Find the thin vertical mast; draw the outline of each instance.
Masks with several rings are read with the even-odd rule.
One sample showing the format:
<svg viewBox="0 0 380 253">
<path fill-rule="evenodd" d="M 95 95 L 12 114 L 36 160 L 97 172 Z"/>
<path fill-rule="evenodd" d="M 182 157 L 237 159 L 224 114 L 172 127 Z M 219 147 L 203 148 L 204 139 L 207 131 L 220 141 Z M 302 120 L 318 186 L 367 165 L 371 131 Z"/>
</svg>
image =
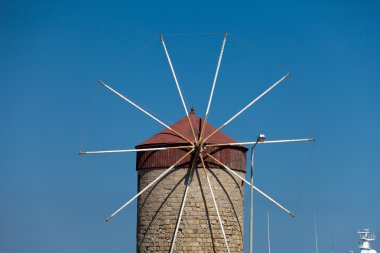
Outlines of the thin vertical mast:
<svg viewBox="0 0 380 253">
<path fill-rule="evenodd" d="M 318 247 L 318 243 L 317 228 L 316 214 L 314 211 L 314 223 L 315 241 L 316 253 L 319 253 Z"/>
<path fill-rule="evenodd" d="M 269 212 L 267 212 L 267 231 L 268 235 L 267 233 L 268 239 L 268 253 L 271 253 L 271 249 L 270 236 L 270 225 L 269 216 Z"/>
</svg>

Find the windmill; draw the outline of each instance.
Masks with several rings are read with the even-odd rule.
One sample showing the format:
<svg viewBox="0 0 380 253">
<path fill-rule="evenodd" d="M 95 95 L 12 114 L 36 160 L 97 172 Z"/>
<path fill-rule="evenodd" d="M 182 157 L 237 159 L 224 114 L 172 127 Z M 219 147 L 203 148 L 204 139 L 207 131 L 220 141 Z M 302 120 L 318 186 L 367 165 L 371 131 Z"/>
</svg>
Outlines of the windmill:
<svg viewBox="0 0 380 253">
<path fill-rule="evenodd" d="M 286 74 L 273 84 L 266 90 L 217 128 L 213 127 L 207 122 L 227 38 L 227 32 L 224 36 L 208 102 L 206 111 L 203 118 L 196 116 L 193 109 L 189 112 L 168 51 L 163 36 L 160 36 L 161 41 L 186 117 L 175 124 L 170 126 L 131 100 L 114 89 L 103 81 L 98 81 L 101 85 L 164 127 L 164 131 L 153 137 L 149 141 L 137 146 L 133 149 L 89 151 L 80 151 L 80 155 L 99 154 L 124 153 L 132 152 L 137 153 L 138 158 L 137 166 L 144 167 L 139 172 L 139 192 L 109 216 L 105 221 L 109 221 L 135 200 L 138 199 L 142 206 L 152 204 L 149 208 L 155 208 L 156 202 L 146 203 L 148 198 L 154 193 L 152 189 L 166 180 L 174 186 L 157 210 L 161 210 L 163 206 L 179 184 L 183 185 L 183 191 L 177 205 L 171 204 L 167 211 L 168 213 L 174 209 L 176 214 L 173 220 L 173 215 L 162 219 L 165 223 L 165 230 L 171 234 L 170 238 L 165 237 L 166 243 L 161 252 L 172 252 L 180 247 L 177 242 L 182 222 L 183 223 L 185 210 L 188 203 L 191 186 L 195 184 L 194 175 L 198 178 L 197 193 L 202 196 L 208 220 L 208 228 L 212 234 L 212 227 L 219 226 L 218 230 L 222 235 L 221 239 L 223 243 L 220 245 L 214 242 L 217 236 L 211 237 L 211 241 L 201 239 L 200 243 L 211 245 L 214 252 L 223 250 L 229 252 L 243 251 L 243 243 L 235 245 L 236 238 L 227 238 L 232 233 L 230 227 L 226 233 L 226 220 L 222 217 L 228 208 L 235 212 L 237 223 L 241 222 L 237 214 L 244 211 L 236 211 L 232 204 L 233 200 L 229 199 L 232 207 L 222 203 L 229 201 L 216 200 L 223 189 L 228 198 L 229 186 L 223 187 L 221 180 L 230 180 L 234 185 L 231 189 L 239 191 L 237 180 L 249 186 L 267 199 L 294 218 L 295 215 L 267 194 L 253 184 L 251 172 L 251 183 L 244 178 L 245 172 L 238 171 L 236 167 L 245 167 L 245 153 L 247 149 L 242 145 L 253 145 L 252 150 L 258 144 L 264 144 L 315 141 L 312 139 L 273 140 L 267 141 L 262 136 L 255 141 L 237 142 L 222 134 L 221 130 L 233 121 L 288 77 L 290 73 Z M 161 214 L 157 212 L 147 214 L 151 220 L 140 229 L 146 234 L 156 216 Z M 201 246 L 194 243 L 187 247 L 183 246 L 181 250 L 187 252 L 198 252 Z M 201 184 L 202 179 L 208 187 L 209 194 L 206 196 Z M 207 199 L 211 199 L 213 215 L 209 215 Z M 162 200 L 162 194 L 155 194 L 156 199 Z M 165 169 L 161 162 L 165 155 Z M 145 168 L 144 166 L 151 163 L 153 167 Z M 233 161 L 227 158 L 232 156 L 236 159 Z M 161 169 L 153 169 L 156 165 Z M 165 136 L 165 141 L 159 136 Z M 141 158 L 145 161 L 140 164 Z M 222 171 L 227 179 L 223 178 Z M 214 183 L 220 183 L 216 187 Z M 241 195 L 239 201 L 243 201 Z M 157 234 L 165 234 L 165 231 Z M 204 177 L 200 178 L 201 172 Z M 143 249 L 149 251 L 148 247 Z M 178 177 L 174 176 L 183 173 Z M 138 251 L 143 251 L 141 247 Z"/>
</svg>

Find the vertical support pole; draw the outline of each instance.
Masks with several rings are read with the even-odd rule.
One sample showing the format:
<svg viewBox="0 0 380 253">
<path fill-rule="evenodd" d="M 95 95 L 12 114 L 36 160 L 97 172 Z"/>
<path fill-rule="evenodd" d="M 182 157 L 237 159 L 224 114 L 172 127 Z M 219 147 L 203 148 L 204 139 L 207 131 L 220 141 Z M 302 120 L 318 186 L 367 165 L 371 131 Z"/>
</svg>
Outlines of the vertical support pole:
<svg viewBox="0 0 380 253">
<path fill-rule="evenodd" d="M 269 212 L 267 212 L 267 224 L 268 240 L 268 253 L 271 253 L 271 249 L 270 236 L 270 229 L 269 216 Z"/>
<path fill-rule="evenodd" d="M 319 253 L 318 248 L 318 244 L 317 229 L 317 223 L 316 218 L 316 214 L 314 211 L 314 226 L 315 224 L 314 228 L 315 232 L 314 230 L 315 234 L 315 241 L 316 253 Z"/>
<path fill-rule="evenodd" d="M 249 252 L 252 253 L 253 243 L 253 181 L 254 163 L 254 150 L 255 144 L 251 149 L 251 164 L 250 169 L 251 167 L 250 174 L 250 185 L 251 183 L 250 192 L 250 221 L 249 244 Z"/>
</svg>

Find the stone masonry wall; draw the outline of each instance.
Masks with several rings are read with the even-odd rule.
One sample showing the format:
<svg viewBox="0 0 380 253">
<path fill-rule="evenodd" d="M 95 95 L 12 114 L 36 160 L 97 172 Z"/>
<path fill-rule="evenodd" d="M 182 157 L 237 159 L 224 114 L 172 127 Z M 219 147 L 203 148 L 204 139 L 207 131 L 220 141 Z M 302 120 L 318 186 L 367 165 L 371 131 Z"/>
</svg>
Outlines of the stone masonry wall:
<svg viewBox="0 0 380 253">
<path fill-rule="evenodd" d="M 188 170 L 187 168 L 176 168 L 159 182 L 140 196 L 138 200 L 137 245 L 137 253 L 150 252 L 169 252 L 170 247 L 185 189 L 185 180 Z M 184 211 L 175 244 L 174 252 L 227 252 L 217 215 L 203 168 L 197 168 L 194 172 Z M 244 236 L 243 227 L 243 209 L 244 187 L 241 179 L 220 168 L 214 168 L 208 173 L 214 192 L 231 252 L 243 252 L 243 240 Z M 164 172 L 164 169 L 145 169 L 138 171 L 139 191 Z M 246 173 L 238 172 L 243 178 Z"/>
</svg>

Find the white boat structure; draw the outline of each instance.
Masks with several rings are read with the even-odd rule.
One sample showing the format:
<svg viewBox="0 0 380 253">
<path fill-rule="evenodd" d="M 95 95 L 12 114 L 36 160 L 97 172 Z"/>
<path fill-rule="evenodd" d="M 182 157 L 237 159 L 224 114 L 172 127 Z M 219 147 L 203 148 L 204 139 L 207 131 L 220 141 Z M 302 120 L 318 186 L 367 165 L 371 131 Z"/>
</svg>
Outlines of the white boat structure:
<svg viewBox="0 0 380 253">
<path fill-rule="evenodd" d="M 371 248 L 371 242 L 375 240 L 376 239 L 376 235 L 375 234 L 370 232 L 369 229 L 369 228 L 357 232 L 361 241 L 359 243 L 358 248 L 360 249 L 360 253 L 377 253 L 377 251 Z M 353 251 L 350 251 L 350 253 L 353 253 Z"/>
</svg>

